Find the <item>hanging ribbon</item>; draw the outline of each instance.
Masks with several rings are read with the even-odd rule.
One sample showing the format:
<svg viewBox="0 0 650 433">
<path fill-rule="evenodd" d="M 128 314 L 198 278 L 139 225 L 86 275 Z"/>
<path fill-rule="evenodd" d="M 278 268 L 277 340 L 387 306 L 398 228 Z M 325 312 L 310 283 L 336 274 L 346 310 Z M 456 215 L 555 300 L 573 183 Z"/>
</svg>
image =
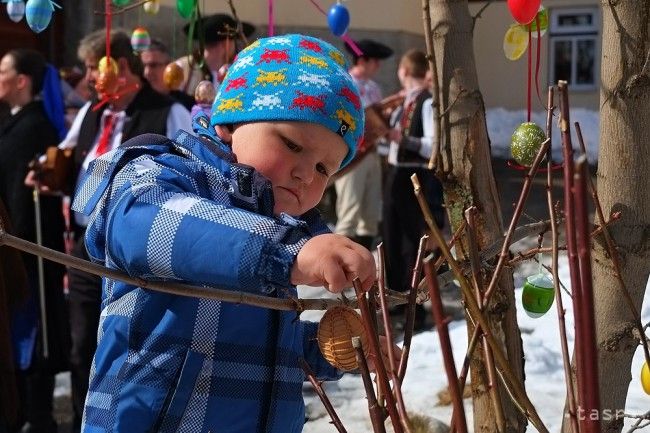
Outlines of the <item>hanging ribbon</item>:
<svg viewBox="0 0 650 433">
<path fill-rule="evenodd" d="M 351 38 L 346 35 L 348 34 L 345 34 L 339 37 L 353 50 L 353 51 L 356 55 L 360 57 L 364 54 L 362 50 L 357 46 Z M 327 13 L 320 6 L 315 0 L 310 0 L 311 3 L 325 16 L 327 16 Z"/>
<path fill-rule="evenodd" d="M 532 51 L 530 48 L 532 39 L 532 35 L 531 30 L 529 25 L 528 32 L 528 44 L 529 48 L 527 54 L 527 122 L 531 122 L 531 91 L 532 69 Z"/>
<path fill-rule="evenodd" d="M 274 36 L 274 19 L 273 4 L 273 0 L 268 0 L 268 36 L 270 37 Z"/>
</svg>

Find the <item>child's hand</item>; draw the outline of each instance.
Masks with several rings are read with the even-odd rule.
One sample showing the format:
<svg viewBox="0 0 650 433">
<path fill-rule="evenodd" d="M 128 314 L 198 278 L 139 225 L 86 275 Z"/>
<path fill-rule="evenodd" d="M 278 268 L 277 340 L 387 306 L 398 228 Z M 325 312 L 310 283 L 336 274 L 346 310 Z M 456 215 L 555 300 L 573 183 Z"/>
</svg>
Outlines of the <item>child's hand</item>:
<svg viewBox="0 0 650 433">
<path fill-rule="evenodd" d="M 374 259 L 371 253 L 360 245 L 341 235 L 331 234 L 322 234 L 314 237 L 308 241 L 299 252 L 291 272 L 291 283 L 296 285 L 303 284 L 314 286 L 322 285 L 332 293 L 339 293 L 344 289 L 352 286 L 352 280 L 357 277 L 361 280 L 363 290 L 369 290 L 376 278 L 376 269 Z"/>
<path fill-rule="evenodd" d="M 384 364 L 387 371 L 390 371 L 390 367 L 389 354 L 392 353 L 395 366 L 399 366 L 402 350 L 398 345 L 392 343 L 392 352 L 390 352 L 389 348 L 391 345 L 389 341 L 386 336 L 380 335 L 379 338 L 379 342 Z M 367 361 L 368 359 L 368 367 L 370 372 L 376 372 L 376 365 L 375 360 L 373 355 L 369 355 Z"/>
</svg>

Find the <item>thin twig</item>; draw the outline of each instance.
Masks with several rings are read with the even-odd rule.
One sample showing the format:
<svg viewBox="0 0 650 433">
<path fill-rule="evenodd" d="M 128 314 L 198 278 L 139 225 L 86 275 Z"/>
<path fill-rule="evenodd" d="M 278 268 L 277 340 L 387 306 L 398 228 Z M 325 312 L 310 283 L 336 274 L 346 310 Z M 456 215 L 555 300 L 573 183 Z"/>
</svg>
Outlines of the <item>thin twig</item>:
<svg viewBox="0 0 650 433">
<path fill-rule="evenodd" d="M 326 409 L 334 425 L 337 429 L 339 433 L 347 433 L 347 432 L 325 392 L 320 381 L 317 380 L 314 373 L 307 362 L 302 358 L 298 359 L 300 365 Z"/>
<path fill-rule="evenodd" d="M 513 371 L 500 345 L 489 331 L 488 323 L 482 314 L 481 310 L 472 295 L 472 290 L 459 265 L 447 247 L 442 234 L 435 223 L 427 202 L 423 195 L 417 175 L 413 174 L 411 178 L 416 196 L 428 227 L 434 240 L 446 257 L 458 280 L 464 295 L 468 312 L 478 322 L 475 329 L 483 329 L 489 345 L 493 351 L 496 363 L 503 373 L 507 383 L 519 404 L 524 410 L 524 414 L 540 433 L 548 433 L 547 429 L 527 395 L 522 385 Z"/>
<path fill-rule="evenodd" d="M 248 40 L 243 30 L 243 25 L 241 21 L 238 17 L 237 12 L 234 5 L 232 0 L 227 0 L 229 7 L 234 18 L 237 24 L 237 31 L 240 37 L 244 44 L 244 45 L 248 45 Z"/>
<path fill-rule="evenodd" d="M 389 414 L 395 433 L 403 433 L 402 423 L 401 423 L 394 398 L 391 390 L 385 365 L 384 365 L 379 342 L 377 330 L 372 328 L 372 323 L 370 317 L 371 312 L 369 310 L 367 300 L 361 286 L 360 278 L 354 278 L 353 283 L 359 307 L 369 343 L 370 354 L 374 359 L 374 363 L 376 370 L 379 387 L 385 389 L 386 407 Z"/>
<path fill-rule="evenodd" d="M 374 433 L 385 433 L 384 414 L 384 410 L 379 404 L 376 397 L 372 381 L 366 359 L 364 355 L 362 344 L 360 337 L 352 337 L 352 345 L 355 350 L 356 358 L 362 378 L 367 399 L 369 413 Z"/>
<path fill-rule="evenodd" d="M 440 85 L 439 76 L 437 66 L 435 47 L 433 41 L 433 36 L 430 9 L 428 0 L 422 0 L 423 19 L 427 57 L 429 61 L 429 68 L 432 75 L 432 108 L 433 124 L 432 151 L 428 165 L 428 169 L 433 169 L 438 166 L 441 148 L 441 117 L 439 113 L 445 110 L 441 110 Z"/>
<path fill-rule="evenodd" d="M 494 0 L 488 0 L 485 5 L 483 5 L 479 11 L 474 15 L 472 17 L 472 22 L 471 31 L 473 35 L 473 33 L 476 23 L 479 18 L 481 18 L 482 14 L 488 6 L 493 3 Z"/>
<path fill-rule="evenodd" d="M 424 265 L 425 279 L 429 288 L 432 310 L 432 314 L 439 339 L 445 371 L 447 378 L 449 391 L 454 409 L 452 417 L 454 428 L 460 433 L 467 433 L 467 423 L 464 410 L 462 392 L 458 382 L 451 343 L 448 330 L 448 319 L 444 315 L 441 297 L 431 260 L 426 259 Z"/>
</svg>

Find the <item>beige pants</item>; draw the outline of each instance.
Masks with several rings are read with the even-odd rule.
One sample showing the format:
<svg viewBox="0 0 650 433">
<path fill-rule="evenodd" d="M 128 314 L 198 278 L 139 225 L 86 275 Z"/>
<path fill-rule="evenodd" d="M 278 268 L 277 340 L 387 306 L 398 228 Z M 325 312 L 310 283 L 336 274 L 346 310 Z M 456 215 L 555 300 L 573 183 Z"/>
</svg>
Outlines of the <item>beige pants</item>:
<svg viewBox="0 0 650 433">
<path fill-rule="evenodd" d="M 354 236 L 376 236 L 378 232 L 378 226 L 381 216 L 381 196 L 382 190 L 380 157 L 376 152 L 372 152 L 362 159 L 354 168 L 333 183 L 337 194 L 336 208 L 337 220 L 335 232 L 349 237 Z"/>
</svg>

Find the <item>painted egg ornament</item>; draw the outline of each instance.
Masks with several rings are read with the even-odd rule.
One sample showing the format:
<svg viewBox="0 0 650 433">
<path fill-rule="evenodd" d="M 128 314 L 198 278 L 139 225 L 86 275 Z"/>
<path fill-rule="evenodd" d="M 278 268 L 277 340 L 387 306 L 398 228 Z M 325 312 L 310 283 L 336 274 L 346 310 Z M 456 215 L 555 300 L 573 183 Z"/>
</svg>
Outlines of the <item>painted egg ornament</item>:
<svg viewBox="0 0 650 433">
<path fill-rule="evenodd" d="M 146 29 L 142 27 L 137 27 L 133 32 L 131 38 L 131 43 L 132 47 L 135 52 L 140 52 L 145 50 L 149 48 L 151 44 L 151 38 L 149 33 Z"/>
<path fill-rule="evenodd" d="M 200 105 L 204 105 L 211 106 L 215 100 L 216 94 L 216 90 L 212 82 L 207 80 L 201 80 L 197 85 L 195 89 L 194 96 L 196 103 Z"/>
<path fill-rule="evenodd" d="M 176 90 L 180 87 L 184 80 L 184 72 L 182 67 L 174 62 L 170 62 L 165 68 L 163 72 L 163 81 L 167 88 L 171 90 Z"/>
<path fill-rule="evenodd" d="M 529 24 L 535 17 L 539 9 L 541 4 L 541 0 L 507 0 L 508 7 L 513 17 L 518 23 L 523 24 Z"/>
<path fill-rule="evenodd" d="M 231 65 L 229 64 L 225 64 L 221 66 L 217 72 L 217 81 L 220 83 L 224 81 L 229 69 Z"/>
<path fill-rule="evenodd" d="M 544 131 L 536 124 L 532 122 L 527 122 L 521 124 L 515 131 L 512 136 L 511 147 L 511 153 L 516 162 L 523 166 L 531 166 L 534 161 L 535 157 L 546 137 Z"/>
<path fill-rule="evenodd" d="M 548 10 L 544 6 L 540 6 L 540 8 L 534 19 L 529 24 L 524 27 L 526 32 L 530 27 L 531 35 L 532 37 L 536 38 L 538 37 L 537 30 L 537 21 L 539 24 L 540 36 L 544 36 L 548 29 L 549 23 Z"/>
<path fill-rule="evenodd" d="M 641 382 L 643 389 L 645 393 L 650 395 L 650 369 L 647 363 L 648 362 L 644 362 L 641 372 Z"/>
<path fill-rule="evenodd" d="M 349 371 L 357 368 L 356 353 L 351 341 L 352 337 L 360 337 L 364 351 L 366 355 L 368 347 L 367 338 L 361 317 L 356 311 L 348 307 L 340 306 L 334 306 L 326 311 L 320 321 L 318 326 L 317 337 L 319 347 L 324 357 L 331 365 L 344 371 Z"/>
<path fill-rule="evenodd" d="M 119 71 L 117 61 L 113 58 L 104 56 L 99 60 L 98 65 L 98 71 L 101 73 L 110 70 L 113 74 L 117 76 Z"/>
<path fill-rule="evenodd" d="M 144 11 L 149 14 L 154 15 L 158 13 L 160 8 L 160 4 L 159 0 L 151 0 L 144 3 L 143 6 Z"/>
<path fill-rule="evenodd" d="M 535 318 L 539 318 L 547 312 L 553 304 L 555 291 L 551 278 L 547 275 L 540 273 L 527 278 L 522 291 L 522 304 L 528 316 Z"/>
<path fill-rule="evenodd" d="M 347 30 L 350 23 L 350 15 L 348 10 L 343 4 L 337 3 L 331 7 L 327 15 L 328 25 L 332 33 L 336 36 L 342 36 Z"/>
<path fill-rule="evenodd" d="M 17 22 L 21 21 L 25 14 L 25 4 L 22 0 L 20 1 L 10 1 L 7 5 L 7 13 L 10 20 L 17 23 Z"/>
<path fill-rule="evenodd" d="M 194 9 L 196 4 L 196 0 L 177 0 L 176 5 L 177 3 L 177 9 L 180 15 L 185 19 L 189 19 Z"/>
<path fill-rule="evenodd" d="M 43 31 L 49 24 L 51 20 L 53 11 L 53 6 L 50 0 L 28 0 L 25 7 L 25 15 L 28 25 L 34 32 L 39 33 Z"/>
<path fill-rule="evenodd" d="M 103 99 L 110 96 L 115 94 L 118 89 L 120 84 L 118 76 L 111 70 L 109 69 L 99 73 L 95 86 L 95 89 L 100 98 Z"/>
<path fill-rule="evenodd" d="M 529 44 L 528 33 L 521 25 L 513 24 L 504 35 L 503 48 L 506 58 L 513 61 L 519 59 L 526 51 Z"/>
<path fill-rule="evenodd" d="M 121 7 L 125 6 L 129 4 L 130 0 L 112 0 L 112 3 L 117 6 Z"/>
</svg>

